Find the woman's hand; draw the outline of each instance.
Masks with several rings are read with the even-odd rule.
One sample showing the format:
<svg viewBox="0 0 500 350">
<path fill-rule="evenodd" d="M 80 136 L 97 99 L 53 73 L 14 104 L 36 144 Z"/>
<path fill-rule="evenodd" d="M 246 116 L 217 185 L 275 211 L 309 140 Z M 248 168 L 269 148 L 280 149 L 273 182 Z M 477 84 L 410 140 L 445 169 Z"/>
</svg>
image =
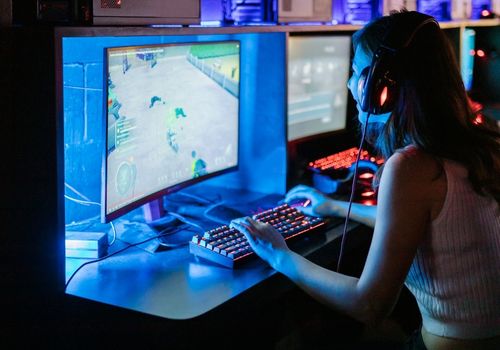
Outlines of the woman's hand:
<svg viewBox="0 0 500 350">
<path fill-rule="evenodd" d="M 344 201 L 334 200 L 317 190 L 308 186 L 303 185 L 299 185 L 289 191 L 285 198 L 285 202 L 289 202 L 295 199 L 305 199 L 310 201 L 309 205 L 304 207 L 300 206 L 295 208 L 307 215 L 324 217 L 333 216 L 344 218 L 346 217 L 349 204 L 349 202 Z M 352 203 L 350 218 L 353 220 L 373 228 L 375 225 L 377 206 L 370 206 L 358 203 Z"/>
<path fill-rule="evenodd" d="M 273 267 L 275 267 L 284 254 L 288 253 L 290 251 L 282 235 L 273 227 L 269 224 L 260 222 L 248 217 L 235 219 L 231 222 L 230 226 L 235 228 L 244 234 L 248 241 L 251 247 L 257 255 Z"/>
<path fill-rule="evenodd" d="M 298 199 L 302 199 L 309 200 L 310 204 L 304 207 L 300 206 L 296 208 L 302 212 L 307 215 L 323 217 L 326 216 L 338 215 L 334 210 L 333 200 L 318 190 L 308 186 L 304 185 L 298 185 L 290 190 L 286 195 L 285 200 L 288 203 L 294 200 Z"/>
</svg>

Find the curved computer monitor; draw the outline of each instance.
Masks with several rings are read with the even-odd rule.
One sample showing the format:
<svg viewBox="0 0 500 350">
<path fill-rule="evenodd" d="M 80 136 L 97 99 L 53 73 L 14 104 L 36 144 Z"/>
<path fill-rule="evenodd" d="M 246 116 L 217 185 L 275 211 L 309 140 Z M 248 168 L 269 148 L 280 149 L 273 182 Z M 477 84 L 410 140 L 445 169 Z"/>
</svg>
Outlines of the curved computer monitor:
<svg viewBox="0 0 500 350">
<path fill-rule="evenodd" d="M 297 141 L 336 131 L 345 130 L 347 126 L 347 116 L 348 92 L 347 83 L 349 76 L 351 61 L 351 35 L 338 35 L 319 33 L 302 35 L 290 35 L 288 41 L 287 84 L 287 107 L 288 141 Z"/>
<path fill-rule="evenodd" d="M 109 48 L 105 50 L 105 78 L 106 84 L 105 120 L 106 140 L 103 161 L 103 200 L 102 221 L 108 222 L 142 205 L 158 199 L 167 194 L 211 177 L 235 170 L 238 166 L 240 46 L 238 40 L 200 43 L 182 43 L 142 46 Z"/>
</svg>

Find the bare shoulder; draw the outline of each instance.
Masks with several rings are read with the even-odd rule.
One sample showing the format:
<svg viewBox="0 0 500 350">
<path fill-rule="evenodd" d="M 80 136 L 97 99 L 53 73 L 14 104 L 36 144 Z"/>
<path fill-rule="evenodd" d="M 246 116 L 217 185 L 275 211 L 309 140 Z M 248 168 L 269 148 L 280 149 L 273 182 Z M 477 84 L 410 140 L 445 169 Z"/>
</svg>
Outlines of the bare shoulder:
<svg viewBox="0 0 500 350">
<path fill-rule="evenodd" d="M 441 163 L 433 156 L 414 147 L 408 147 L 394 153 L 387 161 L 384 168 L 384 173 L 387 172 L 393 180 L 399 180 L 415 184 L 420 182 L 426 184 L 433 182 L 440 177 L 443 171 Z"/>
<path fill-rule="evenodd" d="M 440 212 L 445 200 L 447 189 L 447 183 L 446 176 L 441 163 L 433 156 L 425 152 L 414 148 L 410 148 L 397 152 L 387 160 L 383 173 L 380 186 L 385 195 L 400 203 L 406 204 L 410 203 L 414 206 L 417 202 L 424 207 L 429 213 L 432 219 L 436 218 Z"/>
</svg>

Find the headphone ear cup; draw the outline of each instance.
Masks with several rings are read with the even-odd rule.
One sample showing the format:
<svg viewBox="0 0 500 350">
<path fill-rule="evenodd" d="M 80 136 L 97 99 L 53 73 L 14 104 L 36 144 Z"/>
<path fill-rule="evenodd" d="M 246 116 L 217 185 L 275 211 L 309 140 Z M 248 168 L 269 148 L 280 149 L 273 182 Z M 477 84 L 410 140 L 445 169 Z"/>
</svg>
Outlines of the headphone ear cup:
<svg viewBox="0 0 500 350">
<path fill-rule="evenodd" d="M 371 113 L 376 114 L 382 114 L 390 112 L 394 109 L 399 87 L 397 75 L 397 71 L 395 59 L 395 55 L 391 54 L 386 54 L 381 56 L 371 74 L 371 80 L 372 84 L 370 87 L 370 105 Z"/>
<path fill-rule="evenodd" d="M 368 76 L 370 71 L 370 67 L 369 66 L 365 68 L 364 68 L 361 73 L 358 80 L 357 87 L 357 92 L 358 102 L 362 111 L 367 112 L 368 112 L 369 106 L 369 92 L 368 94 L 369 87 L 367 86 L 368 82 Z"/>
<path fill-rule="evenodd" d="M 395 63 L 393 54 L 384 52 L 383 50 L 379 50 L 374 57 L 371 66 L 365 68 L 360 75 L 360 83 L 363 78 L 363 86 L 360 92 L 360 107 L 364 112 L 368 112 L 375 115 L 382 114 L 389 112 L 393 109 L 396 95 L 397 95 L 397 81 L 392 68 Z"/>
</svg>

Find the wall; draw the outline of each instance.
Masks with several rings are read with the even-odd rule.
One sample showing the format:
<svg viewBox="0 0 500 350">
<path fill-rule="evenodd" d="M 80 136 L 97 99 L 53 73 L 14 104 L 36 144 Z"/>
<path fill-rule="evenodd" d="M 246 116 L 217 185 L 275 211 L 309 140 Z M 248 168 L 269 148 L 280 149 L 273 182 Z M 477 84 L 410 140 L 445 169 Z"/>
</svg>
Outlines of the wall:
<svg viewBox="0 0 500 350">
<path fill-rule="evenodd" d="M 0 0 L 0 26 L 7 26 L 11 24 L 12 22 L 12 5 L 10 0 Z"/>
</svg>

